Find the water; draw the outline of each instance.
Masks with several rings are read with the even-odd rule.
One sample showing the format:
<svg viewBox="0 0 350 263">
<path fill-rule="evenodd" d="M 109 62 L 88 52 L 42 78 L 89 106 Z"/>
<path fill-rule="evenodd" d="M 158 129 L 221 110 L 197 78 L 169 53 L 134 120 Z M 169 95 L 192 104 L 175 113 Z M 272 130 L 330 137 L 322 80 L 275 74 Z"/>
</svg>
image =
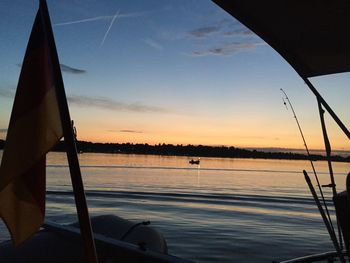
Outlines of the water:
<svg viewBox="0 0 350 263">
<path fill-rule="evenodd" d="M 165 235 L 171 254 L 200 262 L 268 262 L 332 250 L 332 245 L 308 190 L 301 171 L 305 168 L 311 176 L 310 164 L 304 161 L 214 158 L 201 158 L 200 166 L 189 165 L 189 157 L 112 154 L 83 154 L 79 157 L 91 215 L 114 214 L 132 220 L 150 220 L 152 225 Z M 67 223 L 77 220 L 68 168 L 65 153 L 49 153 L 47 163 L 47 219 L 61 223 Z M 334 170 L 339 191 L 344 189 L 346 176 L 350 169 L 349 163 L 334 163 Z M 322 184 L 329 183 L 326 162 L 314 162 Z M 8 239 L 8 234 L 1 223 L 0 228 L 0 240 Z M 327 191 L 328 198 L 331 193 Z"/>
</svg>

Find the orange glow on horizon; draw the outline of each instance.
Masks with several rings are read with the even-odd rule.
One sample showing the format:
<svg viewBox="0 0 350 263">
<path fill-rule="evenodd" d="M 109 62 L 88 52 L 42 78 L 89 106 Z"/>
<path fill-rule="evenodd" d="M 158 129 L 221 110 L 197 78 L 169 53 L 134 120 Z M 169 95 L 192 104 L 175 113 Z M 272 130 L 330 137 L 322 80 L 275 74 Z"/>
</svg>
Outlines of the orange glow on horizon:
<svg viewBox="0 0 350 263">
<path fill-rule="evenodd" d="M 292 136 L 287 136 L 283 138 L 266 137 L 242 136 L 206 136 L 204 135 L 195 137 L 187 135 L 174 133 L 164 134 L 151 134 L 132 132 L 116 132 L 114 133 L 110 132 L 90 133 L 92 134 L 82 132 L 78 139 L 86 141 L 101 143 L 137 143 L 144 144 L 146 143 L 151 145 L 160 144 L 187 145 L 189 144 L 196 145 L 221 146 L 219 145 L 232 146 L 240 148 L 281 148 L 300 149 L 304 149 L 304 146 L 300 137 Z M 349 142 L 345 147 L 347 141 L 342 138 L 337 138 L 341 140 L 333 140 L 333 150 L 350 150 Z M 318 138 L 310 139 L 308 142 L 308 149 L 324 149 L 323 141 Z"/>
</svg>

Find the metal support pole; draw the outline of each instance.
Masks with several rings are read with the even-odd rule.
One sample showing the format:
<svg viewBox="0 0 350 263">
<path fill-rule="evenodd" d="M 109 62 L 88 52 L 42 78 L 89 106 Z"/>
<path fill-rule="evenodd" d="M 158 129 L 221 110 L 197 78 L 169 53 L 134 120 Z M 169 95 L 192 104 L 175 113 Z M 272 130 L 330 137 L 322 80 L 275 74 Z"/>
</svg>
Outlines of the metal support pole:
<svg viewBox="0 0 350 263">
<path fill-rule="evenodd" d="M 304 170 L 303 169 L 304 176 L 316 204 L 327 229 L 334 246 L 342 263 L 346 263 L 345 259 L 343 255 L 337 239 L 335 234 L 331 227 L 329 222 L 323 209 L 317 195 L 309 177 L 306 171 Z"/>
<path fill-rule="evenodd" d="M 331 187 L 333 192 L 333 196 L 335 196 L 337 194 L 336 190 L 336 186 L 334 177 L 333 170 L 331 162 L 331 147 L 328 136 L 324 118 L 324 111 L 322 107 L 321 103 L 319 99 L 317 99 L 321 125 L 324 139 L 326 153 L 329 170 L 331 182 Z"/>
<path fill-rule="evenodd" d="M 319 99 L 317 99 L 319 112 L 321 125 L 322 129 L 325 146 L 326 153 L 331 183 L 329 186 L 332 188 L 333 197 L 335 197 L 337 193 L 336 188 L 331 159 L 331 147 L 328 136 L 325 122 L 324 118 L 324 114 L 325 112 L 322 107 L 322 105 Z M 337 216 L 337 224 L 339 240 L 341 249 L 342 249 L 343 245 L 342 238 L 342 234 L 338 218 Z"/>
<path fill-rule="evenodd" d="M 327 103 L 318 92 L 316 89 L 309 80 L 305 77 L 301 76 L 307 85 L 314 94 L 316 97 L 329 113 L 348 138 L 350 139 L 350 132 L 338 117 Z"/>
</svg>

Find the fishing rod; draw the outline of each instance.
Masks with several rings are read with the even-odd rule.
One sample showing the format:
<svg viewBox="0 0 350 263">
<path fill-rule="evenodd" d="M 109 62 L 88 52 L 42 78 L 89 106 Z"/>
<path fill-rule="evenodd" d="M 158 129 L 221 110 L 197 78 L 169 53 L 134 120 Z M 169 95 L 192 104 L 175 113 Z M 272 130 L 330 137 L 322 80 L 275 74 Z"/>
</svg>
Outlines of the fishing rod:
<svg viewBox="0 0 350 263">
<path fill-rule="evenodd" d="M 325 221 L 326 227 L 329 224 L 334 234 L 334 229 L 330 215 L 322 189 L 321 185 L 318 178 L 311 156 L 302 130 L 295 112 L 291 102 L 285 91 L 281 88 L 281 92 L 284 94 L 285 98 L 282 97 L 285 106 L 287 107 L 285 100 L 287 101 L 291 109 L 296 122 L 303 141 L 307 154 L 309 160 L 315 177 L 319 191 L 320 191 L 322 201 L 324 205 L 328 219 L 328 222 Z M 327 217 L 323 217 L 324 220 L 327 220 Z M 320 209 L 320 213 L 322 214 L 322 212 Z"/>
</svg>

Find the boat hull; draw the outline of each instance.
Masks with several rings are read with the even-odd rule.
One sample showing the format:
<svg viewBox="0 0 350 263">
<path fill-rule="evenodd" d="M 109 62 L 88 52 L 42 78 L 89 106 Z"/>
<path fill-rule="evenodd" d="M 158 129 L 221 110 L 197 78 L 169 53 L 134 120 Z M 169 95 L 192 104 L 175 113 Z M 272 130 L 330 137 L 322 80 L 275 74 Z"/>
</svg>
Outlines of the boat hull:
<svg viewBox="0 0 350 263">
<path fill-rule="evenodd" d="M 163 236 L 156 230 L 144 224 L 136 224 L 130 221 L 114 216 L 100 216 L 92 219 L 92 225 L 95 235 L 95 240 L 99 261 L 100 262 L 189 262 L 179 258 L 168 255 L 166 242 Z M 32 238 L 18 247 L 14 247 L 11 241 L 6 241 L 0 244 L 0 262 L 9 262 L 13 263 L 22 262 L 51 262 L 55 263 L 62 262 L 85 262 L 79 228 L 77 228 L 77 223 L 63 227 L 56 224 L 45 224 L 44 229 L 35 234 Z"/>
</svg>

